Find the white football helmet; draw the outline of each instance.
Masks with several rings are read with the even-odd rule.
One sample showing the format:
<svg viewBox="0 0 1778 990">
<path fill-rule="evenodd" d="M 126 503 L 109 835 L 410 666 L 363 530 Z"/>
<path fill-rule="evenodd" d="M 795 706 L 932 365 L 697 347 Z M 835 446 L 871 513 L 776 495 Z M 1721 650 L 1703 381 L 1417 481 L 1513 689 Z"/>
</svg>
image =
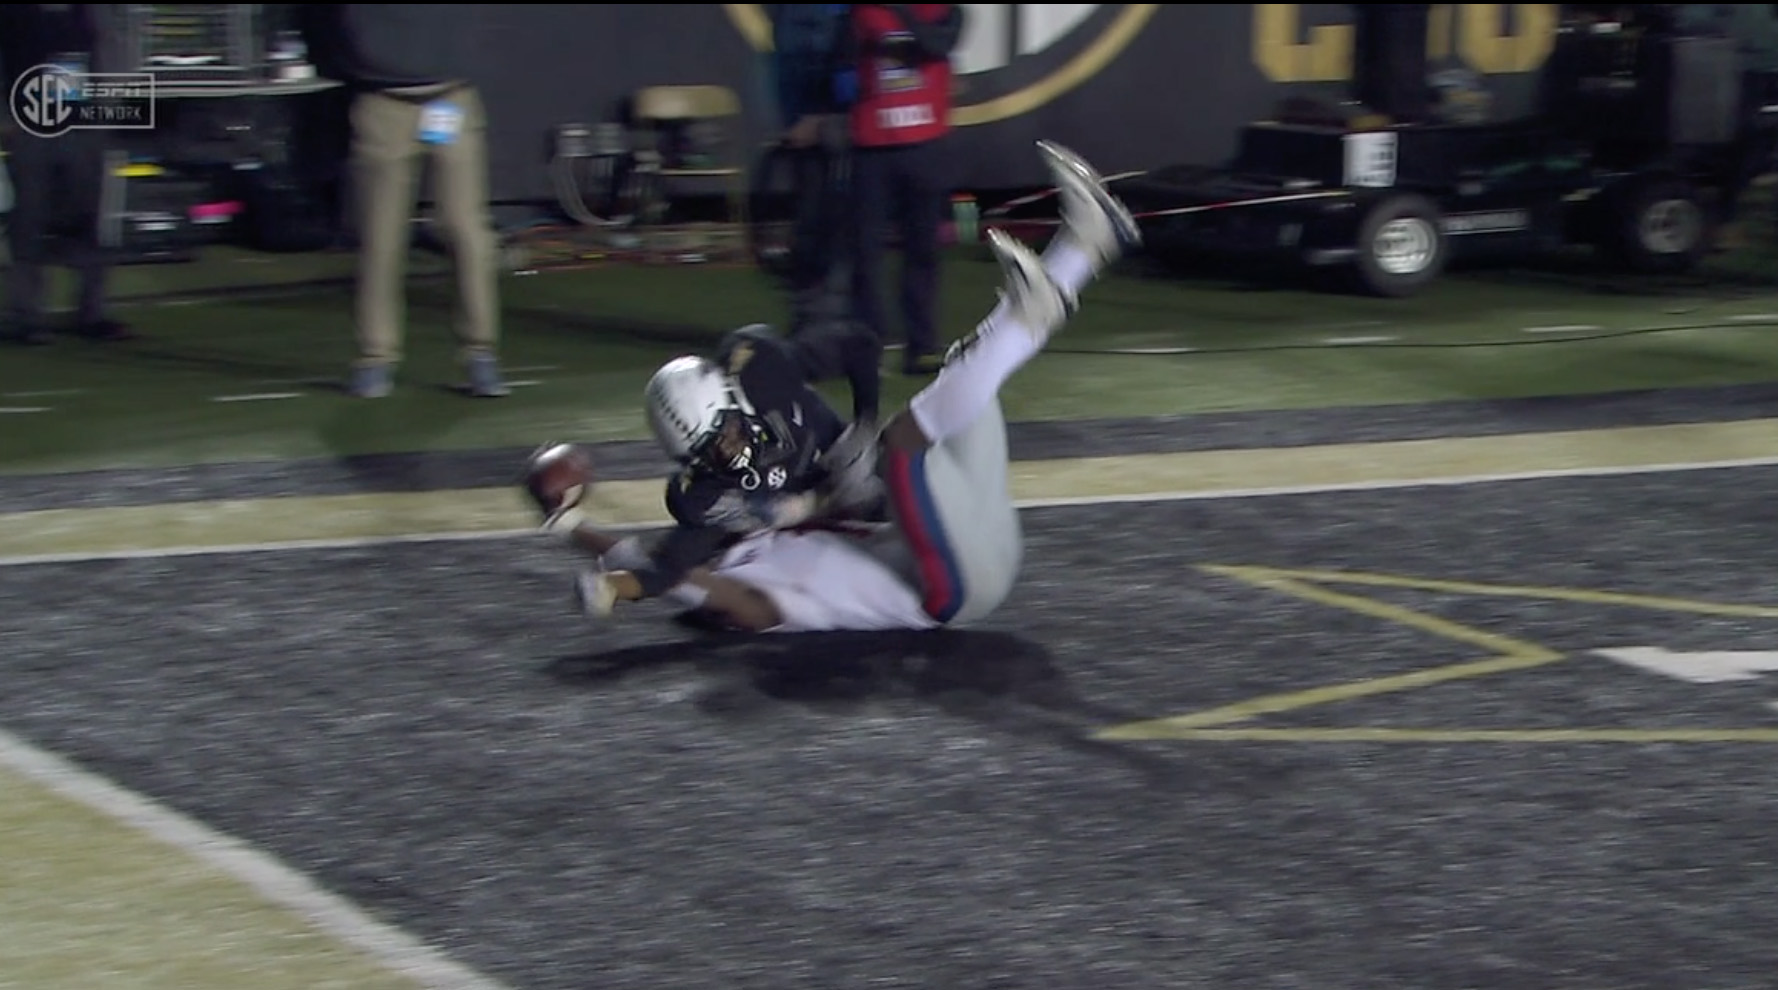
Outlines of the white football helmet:
<svg viewBox="0 0 1778 990">
<path fill-rule="evenodd" d="M 667 455 L 678 461 L 687 462 L 716 436 L 725 412 L 732 407 L 729 383 L 721 368 L 708 359 L 695 356 L 682 356 L 669 361 L 655 372 L 645 388 L 645 401 L 649 423 L 657 442 Z"/>
<path fill-rule="evenodd" d="M 644 391 L 649 425 L 662 451 L 680 463 L 700 463 L 715 469 L 742 473 L 752 468 L 764 435 L 745 398 L 719 365 L 704 357 L 682 356 L 665 363 L 651 378 Z"/>
</svg>

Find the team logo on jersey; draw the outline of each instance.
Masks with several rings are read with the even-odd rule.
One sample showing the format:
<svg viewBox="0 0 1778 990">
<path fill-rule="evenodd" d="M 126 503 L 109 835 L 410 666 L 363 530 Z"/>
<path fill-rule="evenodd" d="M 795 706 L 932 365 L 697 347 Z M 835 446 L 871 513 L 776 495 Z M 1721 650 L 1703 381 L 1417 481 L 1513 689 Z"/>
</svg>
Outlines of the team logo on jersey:
<svg viewBox="0 0 1778 990">
<path fill-rule="evenodd" d="M 1094 76 L 1117 57 L 1148 22 L 1161 4 L 964 4 L 967 26 L 952 59 L 961 87 L 951 121 L 960 127 L 984 124 L 1021 115 L 1046 104 Z M 771 49 L 771 23 L 761 4 L 723 4 L 731 21 L 757 51 Z"/>
<path fill-rule="evenodd" d="M 787 470 L 781 466 L 772 467 L 767 473 L 765 480 L 768 487 L 773 490 L 782 489 L 788 480 Z"/>
</svg>

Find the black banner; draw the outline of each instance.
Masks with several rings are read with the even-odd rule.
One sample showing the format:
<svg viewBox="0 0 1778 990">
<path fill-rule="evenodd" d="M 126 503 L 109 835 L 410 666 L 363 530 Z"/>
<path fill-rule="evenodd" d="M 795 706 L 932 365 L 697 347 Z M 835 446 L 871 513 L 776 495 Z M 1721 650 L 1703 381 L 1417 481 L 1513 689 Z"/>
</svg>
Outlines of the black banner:
<svg viewBox="0 0 1778 990">
<path fill-rule="evenodd" d="M 956 58 L 962 90 L 956 116 L 959 188 L 996 189 L 1038 184 L 1043 176 L 1029 143 L 1047 137 L 1075 148 L 1108 173 L 1176 162 L 1215 162 L 1227 156 L 1240 125 L 1264 114 L 1286 92 L 1317 89 L 1343 93 L 1351 68 L 1350 4 L 967 4 L 971 24 Z M 489 109 L 494 195 L 500 202 L 550 198 L 547 168 L 553 131 L 563 123 L 616 121 L 627 96 L 646 85 L 714 83 L 733 87 L 747 108 L 747 140 L 764 142 L 778 126 L 764 83 L 764 47 L 770 43 L 762 4 L 483 4 L 481 78 Z M 1558 5 L 1537 4 L 1435 4 L 1427 47 L 1434 69 L 1466 66 L 1488 78 L 1497 117 L 1522 112 L 1530 75 L 1549 53 Z"/>
</svg>

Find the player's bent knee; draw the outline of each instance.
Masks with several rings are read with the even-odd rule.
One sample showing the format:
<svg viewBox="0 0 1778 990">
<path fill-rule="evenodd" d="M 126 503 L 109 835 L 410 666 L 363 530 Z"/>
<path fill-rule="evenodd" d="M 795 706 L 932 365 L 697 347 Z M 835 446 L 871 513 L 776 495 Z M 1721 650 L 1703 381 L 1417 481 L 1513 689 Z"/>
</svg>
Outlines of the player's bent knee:
<svg viewBox="0 0 1778 990">
<path fill-rule="evenodd" d="M 923 452 L 932 447 L 932 442 L 926 435 L 910 412 L 904 410 L 893 417 L 884 428 L 882 435 L 884 444 L 893 450 L 915 454 Z"/>
<path fill-rule="evenodd" d="M 922 596 L 922 609 L 939 624 L 965 625 L 989 615 L 1009 596 L 1022 566 L 1023 539 L 1017 512 L 1001 485 L 984 483 L 981 473 L 955 450 L 941 445 L 910 452 L 892 446 L 883 457 L 884 477 L 893 516 L 912 556 Z"/>
</svg>

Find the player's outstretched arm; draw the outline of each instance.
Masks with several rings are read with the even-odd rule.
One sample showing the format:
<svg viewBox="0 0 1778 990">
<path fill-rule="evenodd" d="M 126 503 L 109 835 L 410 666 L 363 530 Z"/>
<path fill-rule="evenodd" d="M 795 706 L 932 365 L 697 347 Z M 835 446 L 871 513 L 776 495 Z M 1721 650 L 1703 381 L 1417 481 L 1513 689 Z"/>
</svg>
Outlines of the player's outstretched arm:
<svg viewBox="0 0 1778 990">
<path fill-rule="evenodd" d="M 660 597 L 710 613 L 735 630 L 765 632 L 783 623 L 782 614 L 770 598 L 750 585 L 715 573 L 705 566 L 689 567 L 672 587 L 655 593 L 646 568 L 652 559 L 638 538 L 601 531 L 583 518 L 567 535 L 573 545 L 599 558 L 601 570 L 589 578 L 595 586 L 585 591 L 589 608 L 602 615 L 610 613 L 618 604 Z"/>
<path fill-rule="evenodd" d="M 679 523 L 655 546 L 647 549 L 636 536 L 622 536 L 597 528 L 580 507 L 593 475 L 583 452 L 567 444 L 552 444 L 539 448 L 528 461 L 525 488 L 542 516 L 541 530 L 562 537 L 571 545 L 599 559 L 601 568 L 584 590 L 589 608 L 607 614 L 619 602 L 663 596 L 712 613 L 737 630 L 766 632 L 783 621 L 773 602 L 758 590 L 727 577 L 715 575 L 706 565 L 719 551 L 729 532 L 719 526 Z"/>
<path fill-rule="evenodd" d="M 761 591 L 735 579 L 715 574 L 705 567 L 694 568 L 667 596 L 714 616 L 737 631 L 766 632 L 782 624 L 782 614 L 771 599 Z M 602 572 L 594 579 L 599 585 L 590 603 L 596 611 L 608 614 L 618 603 L 640 601 L 647 596 L 642 580 L 632 572 L 619 570 Z"/>
</svg>

